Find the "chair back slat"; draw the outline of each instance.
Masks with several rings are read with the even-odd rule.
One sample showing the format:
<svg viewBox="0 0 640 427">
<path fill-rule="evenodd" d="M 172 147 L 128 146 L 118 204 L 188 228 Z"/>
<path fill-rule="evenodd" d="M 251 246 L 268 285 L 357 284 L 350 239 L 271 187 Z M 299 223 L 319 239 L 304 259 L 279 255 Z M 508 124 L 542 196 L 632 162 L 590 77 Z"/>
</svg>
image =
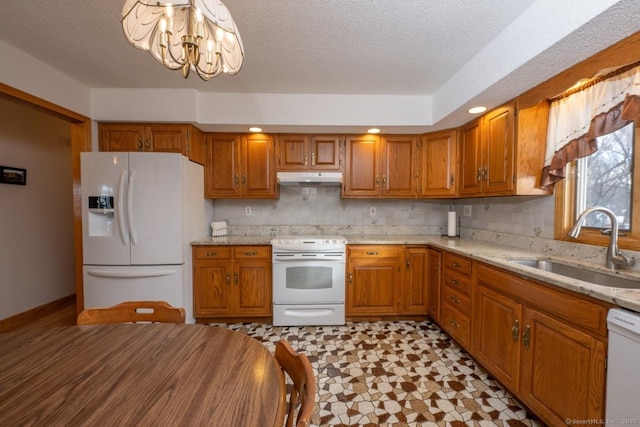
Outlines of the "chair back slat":
<svg viewBox="0 0 640 427">
<path fill-rule="evenodd" d="M 132 301 L 118 304 L 111 307 L 86 309 L 79 314 L 77 320 L 78 325 L 112 324 L 115 323 L 138 323 L 142 322 L 159 323 L 168 323 L 185 324 L 185 310 L 181 307 L 174 307 L 163 301 Z"/>
<path fill-rule="evenodd" d="M 306 355 L 296 353 L 291 346 L 286 340 L 280 340 L 276 345 L 275 356 L 282 369 L 291 379 L 293 383 L 293 387 L 289 397 L 288 412 L 286 416 L 286 427 L 307 427 L 310 425 L 316 394 L 316 381 L 310 361 Z"/>
</svg>

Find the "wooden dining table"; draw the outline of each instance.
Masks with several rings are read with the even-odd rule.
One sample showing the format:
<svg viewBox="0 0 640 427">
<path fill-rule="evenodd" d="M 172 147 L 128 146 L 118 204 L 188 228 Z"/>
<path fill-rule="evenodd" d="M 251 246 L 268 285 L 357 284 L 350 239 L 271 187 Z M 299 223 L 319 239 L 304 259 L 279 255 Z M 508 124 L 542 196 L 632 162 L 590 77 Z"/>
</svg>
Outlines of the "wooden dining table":
<svg viewBox="0 0 640 427">
<path fill-rule="evenodd" d="M 113 325 L 76 326 L 44 329 L 35 334 L 24 335 L 18 332 L 0 334 L 0 426 L 43 425 L 86 426 L 265 426 L 282 425 L 285 411 L 285 390 L 284 375 L 272 353 L 258 341 L 242 333 L 223 328 L 203 325 L 147 324 L 119 324 Z"/>
</svg>

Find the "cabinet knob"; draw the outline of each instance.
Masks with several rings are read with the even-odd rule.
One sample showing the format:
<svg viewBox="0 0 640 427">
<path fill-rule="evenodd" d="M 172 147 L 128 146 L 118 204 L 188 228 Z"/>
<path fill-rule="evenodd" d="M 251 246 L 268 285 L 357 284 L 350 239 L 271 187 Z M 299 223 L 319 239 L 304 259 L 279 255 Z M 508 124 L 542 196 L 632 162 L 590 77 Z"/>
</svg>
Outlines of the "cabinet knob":
<svg viewBox="0 0 640 427">
<path fill-rule="evenodd" d="M 349 284 L 350 283 L 354 282 L 353 281 L 353 275 L 351 272 L 348 277 Z"/>
<path fill-rule="evenodd" d="M 376 175 L 375 182 L 376 185 L 379 185 L 380 181 L 380 179 L 379 175 Z"/>
<path fill-rule="evenodd" d="M 238 284 L 238 274 L 236 271 L 234 274 L 234 281 L 237 286 Z"/>
<path fill-rule="evenodd" d="M 456 285 L 460 284 L 459 283 L 456 279 L 451 279 L 451 284 Z"/>
<path fill-rule="evenodd" d="M 143 150 L 143 143 L 142 139 L 139 139 L 138 142 L 138 150 L 141 151 Z"/>
<path fill-rule="evenodd" d="M 482 176 L 483 176 L 482 172 L 482 168 L 478 168 L 477 173 L 477 181 L 482 181 Z"/>
<path fill-rule="evenodd" d="M 518 341 L 519 333 L 519 323 L 518 319 L 515 319 L 512 326 L 512 335 L 514 342 L 517 342 Z"/>
<path fill-rule="evenodd" d="M 489 180 L 488 179 L 488 168 L 486 165 L 483 170 L 482 176 L 485 181 Z"/>
<path fill-rule="evenodd" d="M 311 156 L 311 162 L 312 166 L 315 166 L 316 162 L 315 155 L 315 153 L 312 153 Z"/>
<path fill-rule="evenodd" d="M 227 285 L 229 285 L 231 280 L 230 273 L 227 273 L 226 275 L 226 279 Z"/>
<path fill-rule="evenodd" d="M 305 153 L 304 156 L 304 165 L 307 166 L 308 164 L 308 153 Z"/>
<path fill-rule="evenodd" d="M 243 174 L 242 177 L 242 184 L 246 184 L 247 180 L 246 179 L 246 175 Z"/>
<path fill-rule="evenodd" d="M 148 151 L 151 151 L 151 140 L 149 139 L 147 139 L 146 143 L 146 147 Z"/>
<path fill-rule="evenodd" d="M 386 175 L 383 175 L 382 181 L 383 185 L 386 185 L 387 179 L 386 180 Z"/>
</svg>

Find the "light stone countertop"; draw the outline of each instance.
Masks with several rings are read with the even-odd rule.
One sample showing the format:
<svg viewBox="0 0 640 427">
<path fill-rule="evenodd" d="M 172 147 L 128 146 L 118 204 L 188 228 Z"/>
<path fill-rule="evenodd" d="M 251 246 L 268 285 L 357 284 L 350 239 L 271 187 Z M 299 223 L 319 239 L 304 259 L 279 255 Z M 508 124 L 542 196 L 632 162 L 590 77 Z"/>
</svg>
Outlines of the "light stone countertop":
<svg viewBox="0 0 640 427">
<path fill-rule="evenodd" d="M 371 244 L 426 245 L 445 250 L 510 271 L 526 278 L 534 279 L 599 299 L 633 311 L 640 312 L 640 289 L 627 289 L 598 285 L 511 262 L 509 259 L 552 259 L 562 261 L 563 263 L 622 277 L 640 282 L 640 274 L 622 271 L 612 272 L 601 265 L 587 262 L 578 262 L 574 258 L 558 256 L 548 257 L 543 253 L 491 243 L 469 239 L 449 238 L 430 235 L 391 235 L 343 234 L 348 244 Z M 259 245 L 270 244 L 272 237 L 263 235 L 249 236 L 207 237 L 191 242 L 192 245 Z"/>
</svg>

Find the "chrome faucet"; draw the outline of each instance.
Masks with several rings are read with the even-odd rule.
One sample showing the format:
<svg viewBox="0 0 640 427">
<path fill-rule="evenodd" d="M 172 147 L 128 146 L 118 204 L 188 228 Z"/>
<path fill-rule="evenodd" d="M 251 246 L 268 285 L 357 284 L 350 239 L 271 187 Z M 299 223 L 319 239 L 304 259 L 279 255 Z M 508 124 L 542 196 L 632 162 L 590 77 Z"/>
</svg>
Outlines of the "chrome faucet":
<svg viewBox="0 0 640 427">
<path fill-rule="evenodd" d="M 608 247 L 605 265 L 607 269 L 617 270 L 621 267 L 630 267 L 635 265 L 635 257 L 626 258 L 619 250 L 618 245 L 618 236 L 619 224 L 616 215 L 609 209 L 602 207 L 592 207 L 584 210 L 578 218 L 575 224 L 568 233 L 568 237 L 577 238 L 581 230 L 582 225 L 586 217 L 593 212 L 599 211 L 605 213 L 609 218 L 611 223 L 610 242 Z"/>
</svg>

